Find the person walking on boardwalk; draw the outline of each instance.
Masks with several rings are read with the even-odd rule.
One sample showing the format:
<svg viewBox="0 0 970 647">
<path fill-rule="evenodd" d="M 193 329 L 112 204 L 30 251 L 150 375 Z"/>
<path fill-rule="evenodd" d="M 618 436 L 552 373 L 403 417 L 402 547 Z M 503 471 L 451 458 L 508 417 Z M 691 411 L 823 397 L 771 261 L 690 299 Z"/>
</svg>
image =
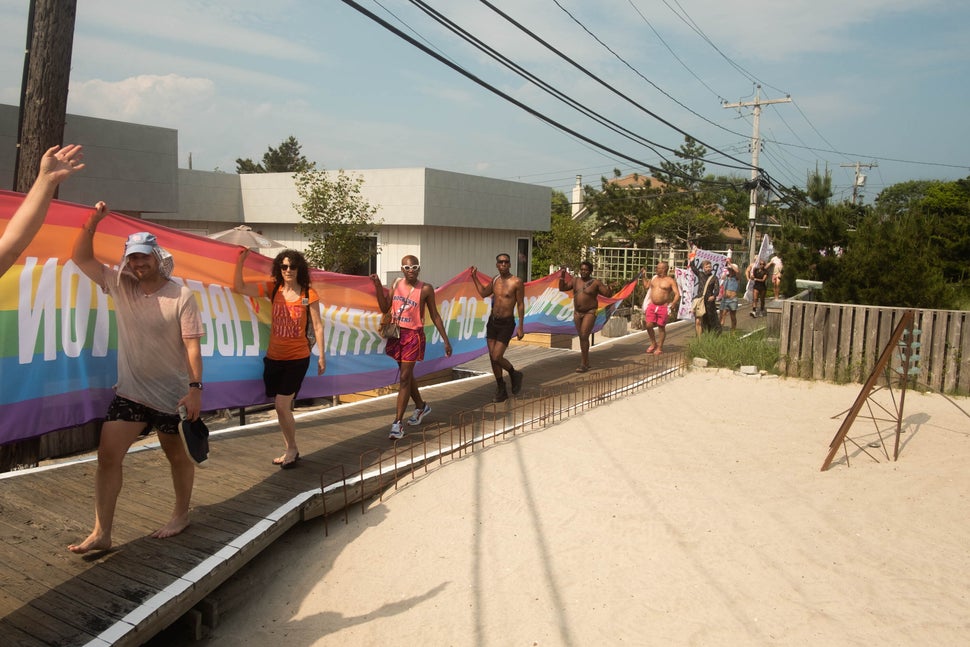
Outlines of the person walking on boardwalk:
<svg viewBox="0 0 970 647">
<path fill-rule="evenodd" d="M 647 282 L 645 274 L 642 279 L 647 289 L 648 303 L 644 313 L 647 330 L 651 343 L 646 350 L 647 354 L 662 355 L 666 332 L 665 328 L 667 321 L 677 312 L 677 305 L 681 298 L 681 294 L 676 281 L 668 275 L 669 267 L 666 262 L 660 261 L 656 267 L 656 274 Z M 658 329 L 655 336 L 654 327 Z"/>
<path fill-rule="evenodd" d="M 722 282 L 723 294 L 721 301 L 720 316 L 719 322 L 723 330 L 726 315 L 730 315 L 731 329 L 733 331 L 737 329 L 738 292 L 740 283 L 738 274 L 739 270 L 738 266 L 728 261 Z"/>
<path fill-rule="evenodd" d="M 776 301 L 779 299 L 783 270 L 783 262 L 779 255 L 776 254 L 771 257 L 767 266 L 769 271 L 773 288 L 773 296 Z"/>
<path fill-rule="evenodd" d="M 244 283 L 243 278 L 243 265 L 250 250 L 244 249 L 238 257 L 234 277 L 234 292 L 252 297 L 267 296 L 271 303 L 271 328 L 267 352 L 264 358 L 263 379 L 267 398 L 272 398 L 284 442 L 284 453 L 271 462 L 283 469 L 295 467 L 300 458 L 296 437 L 296 426 L 292 406 L 309 368 L 312 348 L 307 335 L 311 325 L 318 351 L 317 374 L 322 375 L 326 369 L 326 357 L 324 341 L 324 328 L 320 314 L 318 293 L 310 287 L 309 266 L 303 254 L 295 250 L 287 249 L 279 253 L 273 261 L 271 281 L 259 283 Z"/>
<path fill-rule="evenodd" d="M 492 297 L 491 311 L 486 324 L 486 337 L 490 361 L 497 387 L 493 402 L 502 402 L 508 399 L 508 393 L 502 370 L 509 372 L 512 394 L 517 395 L 521 390 L 523 379 L 523 373 L 514 369 L 513 365 L 504 356 L 513 333 L 519 341 L 524 337 L 524 285 L 522 280 L 510 272 L 511 262 L 509 254 L 501 253 L 496 256 L 496 267 L 499 273 L 485 286 L 478 281 L 478 272 L 476 267 L 471 267 L 470 272 L 473 283 L 482 298 Z M 517 309 L 518 315 L 518 324 L 516 325 L 514 314 Z"/>
<path fill-rule="evenodd" d="M 698 338 L 705 331 L 721 332 L 720 322 L 717 311 L 716 298 L 719 292 L 719 283 L 710 260 L 699 261 L 696 259 L 688 264 L 696 278 L 694 300 L 700 299 L 703 306 L 700 312 L 695 312 L 695 331 Z"/>
<path fill-rule="evenodd" d="M 41 158 L 38 174 L 24 200 L 14 213 L 0 237 L 0 276 L 4 275 L 24 251 L 42 226 L 55 192 L 62 181 L 86 166 L 80 162 L 82 157 L 80 145 L 69 145 L 64 147 L 54 146 L 47 150 Z"/>
<path fill-rule="evenodd" d="M 581 261 L 580 266 L 579 276 L 566 279 L 566 267 L 560 270 L 559 291 L 573 291 L 574 299 L 574 323 L 580 340 L 581 360 L 580 367 L 576 369 L 576 373 L 586 373 L 589 369 L 589 357 L 590 337 L 595 323 L 596 313 L 598 307 L 598 296 L 612 297 L 612 290 L 598 279 L 591 276 L 593 268 L 592 263 L 588 261 Z"/>
<path fill-rule="evenodd" d="M 150 536 L 164 539 L 179 534 L 189 525 L 189 505 L 194 482 L 195 466 L 178 433 L 180 420 L 179 409 L 184 406 L 186 420 L 197 420 L 202 408 L 202 376 L 203 366 L 200 342 L 204 329 L 197 302 L 190 289 L 170 279 L 174 264 L 171 255 L 158 245 L 155 236 L 147 232 L 134 233 L 128 237 L 118 270 L 103 264 L 93 256 L 93 240 L 97 225 L 109 214 L 105 202 L 99 202 L 89 220 L 81 229 L 74 244 L 73 261 L 86 275 L 112 297 L 117 325 L 118 375 L 114 398 L 110 404 L 101 430 L 95 479 L 95 521 L 93 530 L 86 539 L 67 548 L 77 554 L 110 549 L 115 510 L 123 479 L 122 464 L 128 449 L 138 437 L 156 428 L 160 445 L 170 464 L 175 496 L 174 509 L 167 523 Z"/>
<path fill-rule="evenodd" d="M 747 276 L 748 280 L 752 281 L 753 289 L 753 293 L 752 310 L 748 313 L 752 317 L 761 317 L 765 316 L 765 304 L 767 288 L 767 277 L 768 271 L 764 259 L 755 259 L 748 268 Z"/>
<path fill-rule="evenodd" d="M 419 280 L 420 266 L 418 258 L 412 254 L 402 258 L 401 270 L 405 277 L 397 279 L 389 290 L 385 289 L 379 277 L 375 273 L 370 276 L 375 286 L 378 305 L 382 313 L 392 312 L 392 320 L 400 326 L 399 338 L 387 338 L 385 353 L 396 361 L 399 367 L 399 386 L 395 416 L 389 435 L 392 440 L 404 437 L 403 422 L 409 400 L 413 400 L 415 407 L 413 414 L 407 419 L 407 424 L 417 427 L 431 411 L 431 407 L 421 397 L 414 374 L 415 363 L 424 359 L 426 340 L 424 330 L 424 314 L 426 309 L 434 326 L 443 339 L 446 356 L 451 356 L 452 348 L 436 304 L 434 286 Z"/>
</svg>

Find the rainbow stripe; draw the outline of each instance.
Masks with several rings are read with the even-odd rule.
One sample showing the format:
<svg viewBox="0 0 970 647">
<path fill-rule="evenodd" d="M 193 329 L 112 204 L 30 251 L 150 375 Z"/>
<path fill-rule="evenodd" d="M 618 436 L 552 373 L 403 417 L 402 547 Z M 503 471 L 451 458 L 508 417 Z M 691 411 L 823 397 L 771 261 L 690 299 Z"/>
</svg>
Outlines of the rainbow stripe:
<svg viewBox="0 0 970 647">
<path fill-rule="evenodd" d="M 0 444 L 32 437 L 54 430 L 73 426 L 102 417 L 113 394 L 117 360 L 117 336 L 112 301 L 70 261 L 73 243 L 91 208 L 55 201 L 41 230 L 17 263 L 0 280 Z M 207 330 L 202 342 L 205 381 L 204 408 L 210 410 L 266 403 L 262 380 L 262 360 L 269 340 L 269 301 L 253 299 L 231 292 L 235 263 L 242 248 L 113 213 L 100 224 L 94 243 L 95 256 L 105 264 L 117 265 L 129 233 L 150 230 L 175 259 L 174 279 L 187 285 L 196 294 Z M 324 376 L 317 376 L 314 361 L 299 395 L 309 398 L 357 392 L 395 383 L 398 365 L 384 354 L 384 341 L 377 333 L 380 315 L 371 279 L 313 270 L 313 288 L 320 294 L 328 366 Z M 468 269 L 436 289 L 437 304 L 453 347 L 452 357 L 445 357 L 442 341 L 431 323 L 425 323 L 428 342 L 425 360 L 415 368 L 418 376 L 458 365 L 487 352 L 484 333 L 490 305 L 477 294 Z M 574 334 L 571 294 L 558 291 L 558 273 L 527 283 L 525 331 Z M 270 274 L 271 259 L 252 253 L 245 262 L 244 280 L 262 281 Z M 601 299 L 595 330 L 601 328 L 619 302 L 633 292 L 633 281 L 611 299 Z M 0 191 L 0 230 L 4 229 L 24 195 Z"/>
</svg>

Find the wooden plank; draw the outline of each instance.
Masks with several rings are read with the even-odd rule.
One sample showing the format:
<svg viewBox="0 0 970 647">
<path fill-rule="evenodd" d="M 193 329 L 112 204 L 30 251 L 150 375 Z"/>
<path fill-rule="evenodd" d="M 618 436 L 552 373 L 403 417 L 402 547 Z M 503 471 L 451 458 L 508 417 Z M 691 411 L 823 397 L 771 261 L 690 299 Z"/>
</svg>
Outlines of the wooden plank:
<svg viewBox="0 0 970 647">
<path fill-rule="evenodd" d="M 965 394 L 970 393 L 970 313 L 962 312 L 960 315 L 963 322 L 961 329 L 961 337 L 959 341 L 959 362 L 958 375 L 955 388 L 959 393 Z"/>
<path fill-rule="evenodd" d="M 792 315 L 794 302 L 791 300 L 785 300 L 782 305 L 782 310 L 781 323 L 779 333 L 779 354 L 781 361 L 781 372 L 787 375 L 788 369 L 788 349 L 790 344 L 792 328 Z"/>
<path fill-rule="evenodd" d="M 82 634 L 96 636 L 108 627 L 119 617 L 116 610 L 106 609 L 94 610 L 71 595 L 71 591 L 65 592 L 58 587 L 49 587 L 39 578 L 43 573 L 33 573 L 19 572 L 10 568 L 5 564 L 0 563 L 0 577 L 4 582 L 4 592 L 22 605 L 28 605 L 53 621 L 71 628 L 69 635 Z M 63 639 L 50 644 L 60 644 Z"/>
<path fill-rule="evenodd" d="M 944 391 L 946 376 L 946 360 L 948 353 L 948 339 L 952 331 L 951 312 L 935 312 L 934 333 L 929 339 L 928 349 L 932 353 L 931 362 L 932 380 L 929 384 L 935 391 Z"/>
<path fill-rule="evenodd" d="M 806 327 L 806 331 L 803 334 L 799 357 L 799 377 L 806 378 L 811 378 L 813 368 L 812 357 L 814 349 L 815 321 L 815 315 L 819 306 L 817 302 L 809 302 L 805 304 L 803 319 L 803 323 Z"/>
<path fill-rule="evenodd" d="M 944 370 L 944 378 L 942 387 L 943 393 L 951 393 L 955 390 L 958 380 L 960 352 L 960 341 L 963 333 L 965 316 L 959 312 L 948 312 L 949 320 L 948 331 L 945 349 Z"/>
<path fill-rule="evenodd" d="M 839 336 L 841 328 L 841 318 L 843 314 L 843 309 L 836 305 L 827 305 L 828 315 L 825 328 L 824 352 L 822 356 L 823 368 L 822 372 L 823 379 L 831 381 L 837 379 L 835 372 L 838 364 L 839 342 Z"/>
<path fill-rule="evenodd" d="M 812 378 L 816 380 L 822 380 L 825 376 L 825 343 L 828 336 L 827 327 L 828 323 L 827 317 L 829 308 L 828 304 L 818 304 L 813 315 L 811 364 L 812 366 Z"/>
<path fill-rule="evenodd" d="M 851 357 L 852 353 L 852 337 L 854 328 L 856 312 L 854 308 L 843 305 L 840 309 L 840 322 L 836 354 L 834 360 L 836 366 L 833 372 L 833 378 L 837 383 L 852 381 Z"/>
<path fill-rule="evenodd" d="M 800 355 L 802 339 L 805 333 L 804 328 L 804 315 L 805 303 L 798 303 L 793 306 L 793 325 L 792 323 L 793 332 L 788 349 L 788 361 L 786 375 L 790 377 L 798 376 L 800 369 Z"/>
<path fill-rule="evenodd" d="M 15 643 L 26 647 L 48 647 L 52 645 L 82 645 L 93 639 L 95 635 L 63 622 L 59 619 L 11 595 L 4 589 L 0 588 L 0 607 L 4 612 L 0 620 L 0 634 L 3 638 L 5 646 L 8 636 L 17 638 L 21 642 Z M 24 635 L 28 637 L 24 639 L 18 637 Z"/>
<path fill-rule="evenodd" d="M 862 383 L 866 378 L 868 374 L 866 369 L 865 354 L 866 327 L 867 313 L 865 308 L 860 306 L 853 307 L 854 314 L 853 343 L 850 361 L 852 368 L 853 381 Z"/>
<path fill-rule="evenodd" d="M 921 344 L 920 348 L 919 381 L 932 387 L 935 377 L 933 349 L 933 335 L 935 334 L 937 326 L 936 319 L 936 311 L 928 310 L 924 310 L 922 320 L 919 328 L 921 332 L 919 338 Z"/>
</svg>

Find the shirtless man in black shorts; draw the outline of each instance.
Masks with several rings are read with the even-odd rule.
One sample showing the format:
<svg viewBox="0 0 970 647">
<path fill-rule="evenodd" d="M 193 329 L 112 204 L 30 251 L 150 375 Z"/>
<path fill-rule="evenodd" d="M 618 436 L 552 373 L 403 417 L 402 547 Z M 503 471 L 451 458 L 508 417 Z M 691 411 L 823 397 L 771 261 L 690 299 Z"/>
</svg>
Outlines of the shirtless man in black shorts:
<svg viewBox="0 0 970 647">
<path fill-rule="evenodd" d="M 581 359 L 581 366 L 576 369 L 576 373 L 586 373 L 589 369 L 589 355 L 590 337 L 595 321 L 598 304 L 597 297 L 601 295 L 605 297 L 612 296 L 612 290 L 598 279 L 591 277 L 593 266 L 589 261 L 583 261 L 580 265 L 579 276 L 566 280 L 566 268 L 562 269 L 560 273 L 559 287 L 561 291 L 574 291 L 574 323 L 580 339 Z"/>
<path fill-rule="evenodd" d="M 496 266 L 498 273 L 489 284 L 483 285 L 478 281 L 477 267 L 471 267 L 470 272 L 473 283 L 482 298 L 492 297 L 492 307 L 486 326 L 486 337 L 491 365 L 498 387 L 492 402 L 501 402 L 509 399 L 503 375 L 503 369 L 509 373 L 512 394 L 517 395 L 522 388 L 523 375 L 522 371 L 516 371 L 504 355 L 513 334 L 520 340 L 524 337 L 524 285 L 521 279 L 510 272 L 511 260 L 508 254 L 503 253 L 496 256 Z M 515 321 L 514 310 L 518 311 L 518 325 Z"/>
</svg>

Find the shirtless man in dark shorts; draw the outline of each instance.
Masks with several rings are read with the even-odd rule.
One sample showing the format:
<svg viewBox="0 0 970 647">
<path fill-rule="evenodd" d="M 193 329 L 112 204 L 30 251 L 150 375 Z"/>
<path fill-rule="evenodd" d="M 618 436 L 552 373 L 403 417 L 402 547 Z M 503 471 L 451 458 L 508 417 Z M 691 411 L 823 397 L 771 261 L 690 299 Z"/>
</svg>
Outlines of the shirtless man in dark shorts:
<svg viewBox="0 0 970 647">
<path fill-rule="evenodd" d="M 482 298 L 492 297 L 492 307 L 486 326 L 486 337 L 490 360 L 497 387 L 493 402 L 503 402 L 509 398 L 502 370 L 509 372 L 512 394 L 517 395 L 522 389 L 523 373 L 514 369 L 512 364 L 503 356 L 514 333 L 519 341 L 524 337 L 524 285 L 521 279 L 510 272 L 511 260 L 508 254 L 503 253 L 496 256 L 496 266 L 498 273 L 489 284 L 483 285 L 479 282 L 477 267 L 471 267 L 470 272 L 473 283 Z M 515 309 L 518 313 L 518 325 L 515 321 Z"/>
<path fill-rule="evenodd" d="M 598 279 L 591 277 L 593 266 L 589 261 L 583 261 L 580 265 L 579 276 L 566 280 L 566 268 L 561 269 L 559 287 L 561 291 L 574 291 L 574 323 L 580 339 L 581 359 L 581 366 L 576 369 L 576 373 L 586 373 L 589 369 L 589 355 L 590 337 L 595 321 L 598 304 L 597 297 L 601 295 L 605 297 L 612 296 L 612 290 Z"/>
<path fill-rule="evenodd" d="M 656 270 L 657 274 L 648 281 L 643 277 L 644 286 L 648 289 L 649 302 L 645 311 L 645 322 L 651 343 L 646 350 L 647 354 L 661 355 L 666 333 L 665 328 L 667 320 L 676 312 L 676 304 L 681 300 L 681 294 L 675 279 L 668 275 L 669 265 L 662 261 L 657 264 Z M 655 325 L 658 329 L 655 337 L 654 329 Z"/>
</svg>

